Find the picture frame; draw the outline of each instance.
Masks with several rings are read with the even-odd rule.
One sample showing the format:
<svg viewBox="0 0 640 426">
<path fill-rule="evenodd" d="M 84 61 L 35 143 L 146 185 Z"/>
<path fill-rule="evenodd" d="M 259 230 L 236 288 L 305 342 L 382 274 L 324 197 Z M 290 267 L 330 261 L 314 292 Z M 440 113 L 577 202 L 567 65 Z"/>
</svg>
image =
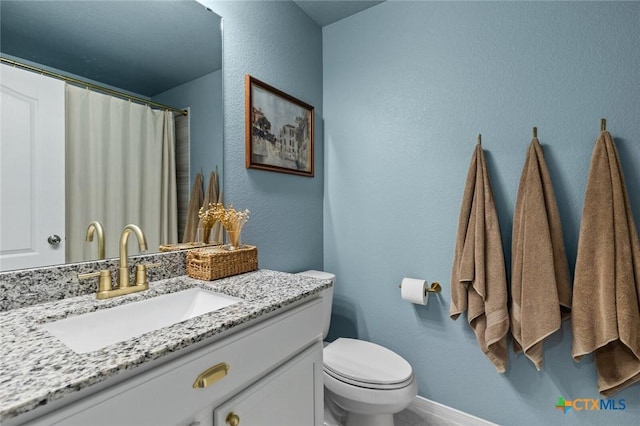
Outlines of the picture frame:
<svg viewBox="0 0 640 426">
<path fill-rule="evenodd" d="M 279 90 L 247 74 L 245 75 L 246 145 L 245 167 L 250 168 L 285 173 L 310 177 L 314 177 L 314 107 Z"/>
</svg>

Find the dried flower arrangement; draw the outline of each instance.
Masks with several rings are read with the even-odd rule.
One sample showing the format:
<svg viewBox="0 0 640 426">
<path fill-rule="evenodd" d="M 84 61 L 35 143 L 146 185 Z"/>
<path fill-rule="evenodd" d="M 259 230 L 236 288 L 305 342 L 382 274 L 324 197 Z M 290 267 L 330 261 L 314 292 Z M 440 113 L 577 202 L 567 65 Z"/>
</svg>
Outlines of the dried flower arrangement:
<svg viewBox="0 0 640 426">
<path fill-rule="evenodd" d="M 208 209 L 204 211 L 204 207 L 201 207 L 199 210 L 198 216 L 202 222 L 203 226 L 208 227 L 212 227 L 215 223 L 217 219 L 215 216 L 214 211 L 211 207 L 214 204 L 210 204 Z"/>
<path fill-rule="evenodd" d="M 210 203 L 207 210 L 204 210 L 204 207 L 199 210 L 199 217 L 205 225 L 212 226 L 217 220 L 221 223 L 225 230 L 229 239 L 230 249 L 239 248 L 239 239 L 242 228 L 249 218 L 249 210 L 236 210 L 231 206 L 226 209 L 222 203 Z"/>
</svg>

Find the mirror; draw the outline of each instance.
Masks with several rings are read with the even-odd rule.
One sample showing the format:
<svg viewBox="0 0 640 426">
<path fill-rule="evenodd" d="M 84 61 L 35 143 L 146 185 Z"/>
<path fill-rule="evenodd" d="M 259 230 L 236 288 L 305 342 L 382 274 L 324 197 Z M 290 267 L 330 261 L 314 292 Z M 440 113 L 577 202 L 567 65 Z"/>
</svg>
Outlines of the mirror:
<svg viewBox="0 0 640 426">
<path fill-rule="evenodd" d="M 1 57 L 77 79 L 182 110 L 188 109 L 187 127 L 189 135 L 183 162 L 177 159 L 178 210 L 185 210 L 196 173 L 203 172 L 206 183 L 210 172 L 217 170 L 220 179 L 223 172 L 222 29 L 220 17 L 195 0 L 110 1 L 106 0 L 64 1 L 33 1 L 1 0 L 0 5 Z M 105 240 L 117 243 L 121 230 L 105 228 Z M 181 242 L 186 212 L 178 215 L 178 242 Z M 98 255 L 96 241 L 90 243 L 93 256 L 82 260 L 96 260 Z M 137 244 L 129 243 L 130 255 L 138 252 Z M 158 247 L 150 247 L 146 253 L 158 252 Z M 30 266 L 49 266 L 47 263 Z M 65 197 L 73 197 L 73 193 L 67 193 Z M 148 238 L 149 230 L 143 229 Z"/>
</svg>

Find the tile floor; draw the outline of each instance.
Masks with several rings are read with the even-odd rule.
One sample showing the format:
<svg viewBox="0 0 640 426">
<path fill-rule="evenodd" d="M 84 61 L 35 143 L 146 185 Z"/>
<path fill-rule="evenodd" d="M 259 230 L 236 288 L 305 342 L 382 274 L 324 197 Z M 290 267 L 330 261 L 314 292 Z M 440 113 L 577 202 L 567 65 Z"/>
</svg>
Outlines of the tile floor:
<svg viewBox="0 0 640 426">
<path fill-rule="evenodd" d="M 408 408 L 394 415 L 395 426 L 430 426 L 434 423 L 429 423 L 424 419 L 417 413 L 413 411 L 409 408 Z"/>
</svg>

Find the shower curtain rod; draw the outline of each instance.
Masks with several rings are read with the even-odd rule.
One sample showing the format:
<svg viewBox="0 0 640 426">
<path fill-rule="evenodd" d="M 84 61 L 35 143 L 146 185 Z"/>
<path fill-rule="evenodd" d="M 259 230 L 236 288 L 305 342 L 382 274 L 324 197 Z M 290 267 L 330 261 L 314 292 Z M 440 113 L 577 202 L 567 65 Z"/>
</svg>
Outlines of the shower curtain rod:
<svg viewBox="0 0 640 426">
<path fill-rule="evenodd" d="M 177 108 L 176 108 L 142 98 L 130 95 L 94 84 L 70 77 L 52 72 L 26 64 L 3 57 L 0 57 L 0 62 L 51 77 L 71 83 L 75 85 L 89 88 L 118 97 L 123 99 L 132 101 L 149 106 L 167 110 L 187 116 L 189 111 Z"/>
</svg>

